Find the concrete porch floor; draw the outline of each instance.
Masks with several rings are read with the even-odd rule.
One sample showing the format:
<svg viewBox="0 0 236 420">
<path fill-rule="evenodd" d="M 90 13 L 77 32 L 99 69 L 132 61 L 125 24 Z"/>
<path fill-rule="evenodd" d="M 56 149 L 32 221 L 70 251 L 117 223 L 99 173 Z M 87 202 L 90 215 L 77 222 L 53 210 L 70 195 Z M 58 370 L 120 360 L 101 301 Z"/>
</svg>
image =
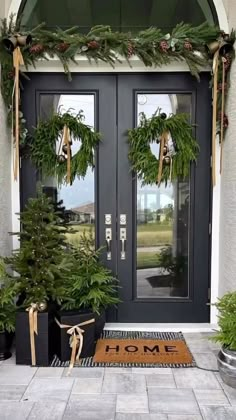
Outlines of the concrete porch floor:
<svg viewBox="0 0 236 420">
<path fill-rule="evenodd" d="M 16 366 L 14 356 L 10 359 L 0 363 L 0 420 L 87 420 L 232 420 L 236 420 L 236 390 L 230 388 L 223 384 L 217 372 L 206 371 L 195 368 L 104 368 L 75 368 L 70 377 L 66 377 L 67 368 L 34 368 L 27 366 Z M 185 337 L 188 345 L 193 354 L 198 365 L 203 368 L 217 370 L 216 357 L 218 346 L 207 339 L 210 333 L 185 333 Z"/>
</svg>

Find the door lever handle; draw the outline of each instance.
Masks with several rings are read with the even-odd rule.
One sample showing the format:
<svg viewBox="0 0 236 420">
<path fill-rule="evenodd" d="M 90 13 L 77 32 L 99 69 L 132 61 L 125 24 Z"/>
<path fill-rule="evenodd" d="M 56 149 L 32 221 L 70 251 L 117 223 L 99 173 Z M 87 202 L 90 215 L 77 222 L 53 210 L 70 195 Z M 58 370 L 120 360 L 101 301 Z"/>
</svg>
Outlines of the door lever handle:
<svg viewBox="0 0 236 420">
<path fill-rule="evenodd" d="M 111 249 L 112 233 L 112 229 L 110 228 L 106 228 L 105 231 L 105 236 L 107 248 L 107 260 L 111 260 Z"/>
<path fill-rule="evenodd" d="M 125 260 L 126 258 L 126 251 L 125 247 L 126 243 L 126 228 L 120 228 L 120 234 L 121 248 L 121 252 L 120 257 L 121 255 L 121 260 Z"/>
</svg>

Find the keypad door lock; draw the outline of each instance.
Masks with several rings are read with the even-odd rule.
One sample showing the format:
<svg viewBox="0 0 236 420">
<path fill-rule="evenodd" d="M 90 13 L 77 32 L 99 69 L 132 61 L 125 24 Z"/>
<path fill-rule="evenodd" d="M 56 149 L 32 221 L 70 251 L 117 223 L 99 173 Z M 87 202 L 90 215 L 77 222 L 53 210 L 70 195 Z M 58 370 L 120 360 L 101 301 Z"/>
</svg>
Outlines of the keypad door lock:
<svg viewBox="0 0 236 420">
<path fill-rule="evenodd" d="M 121 255 L 120 253 L 121 260 L 125 260 L 126 258 L 126 238 L 127 240 L 126 233 L 126 228 L 120 228 L 120 233 L 121 249 Z"/>
</svg>

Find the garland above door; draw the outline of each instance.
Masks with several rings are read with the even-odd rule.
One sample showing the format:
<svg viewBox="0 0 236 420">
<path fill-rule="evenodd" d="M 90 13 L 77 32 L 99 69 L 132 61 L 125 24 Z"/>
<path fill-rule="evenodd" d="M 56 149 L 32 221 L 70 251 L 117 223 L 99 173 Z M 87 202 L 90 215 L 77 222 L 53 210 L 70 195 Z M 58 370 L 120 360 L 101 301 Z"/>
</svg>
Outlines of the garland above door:
<svg viewBox="0 0 236 420">
<path fill-rule="evenodd" d="M 131 33 L 113 32 L 109 26 L 94 26 L 87 35 L 79 34 L 77 26 L 65 31 L 58 29 L 51 31 L 46 30 L 43 25 L 39 25 L 29 33 L 20 31 L 20 22 L 15 22 L 14 16 L 11 16 L 8 23 L 6 19 L 2 20 L 0 40 L 0 57 L 2 70 L 1 75 L 1 91 L 9 112 L 9 120 L 11 124 L 15 155 L 14 175 L 17 180 L 19 168 L 19 148 L 20 140 L 24 141 L 27 132 L 24 125 L 25 121 L 22 114 L 19 110 L 20 104 L 20 77 L 28 77 L 22 70 L 25 65 L 26 71 L 30 65 L 37 67 L 38 60 L 48 60 L 56 55 L 63 65 L 65 73 L 71 78 L 70 69 L 70 62 L 77 63 L 76 57 L 85 56 L 88 60 L 97 62 L 101 61 L 109 63 L 112 67 L 124 57 L 131 66 L 130 59 L 136 55 L 146 66 L 159 67 L 175 61 L 185 62 L 194 76 L 200 79 L 201 69 L 210 65 L 212 69 L 213 105 L 212 140 L 212 153 L 213 161 L 212 176 L 213 186 L 215 182 L 215 165 L 216 133 L 220 132 L 220 140 L 222 146 L 225 130 L 228 125 L 228 119 L 225 113 L 225 101 L 227 93 L 229 72 L 234 55 L 235 32 L 233 30 L 229 36 L 217 27 L 205 23 L 193 28 L 190 24 L 180 23 L 170 33 L 164 34 L 160 29 L 152 27 L 133 35 Z"/>
</svg>

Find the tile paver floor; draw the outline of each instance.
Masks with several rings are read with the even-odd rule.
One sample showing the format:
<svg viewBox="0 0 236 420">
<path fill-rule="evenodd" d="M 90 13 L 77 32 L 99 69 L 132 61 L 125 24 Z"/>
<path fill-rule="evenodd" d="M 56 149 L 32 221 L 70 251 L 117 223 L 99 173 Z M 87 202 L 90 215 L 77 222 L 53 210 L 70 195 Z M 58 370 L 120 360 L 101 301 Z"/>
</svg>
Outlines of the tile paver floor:
<svg viewBox="0 0 236 420">
<path fill-rule="evenodd" d="M 177 369 L 163 368 L 75 368 L 70 376 L 66 377 L 67 369 L 61 368 L 32 368 L 28 366 L 16 366 L 13 358 L 0 363 L 0 420 L 126 420 L 236 420 L 236 390 L 230 388 L 223 384 L 218 373 L 192 368 L 181 368 Z M 184 336 L 199 366 L 211 369 L 217 369 L 216 358 L 218 346 L 208 341 L 208 333 L 191 333 Z"/>
</svg>

